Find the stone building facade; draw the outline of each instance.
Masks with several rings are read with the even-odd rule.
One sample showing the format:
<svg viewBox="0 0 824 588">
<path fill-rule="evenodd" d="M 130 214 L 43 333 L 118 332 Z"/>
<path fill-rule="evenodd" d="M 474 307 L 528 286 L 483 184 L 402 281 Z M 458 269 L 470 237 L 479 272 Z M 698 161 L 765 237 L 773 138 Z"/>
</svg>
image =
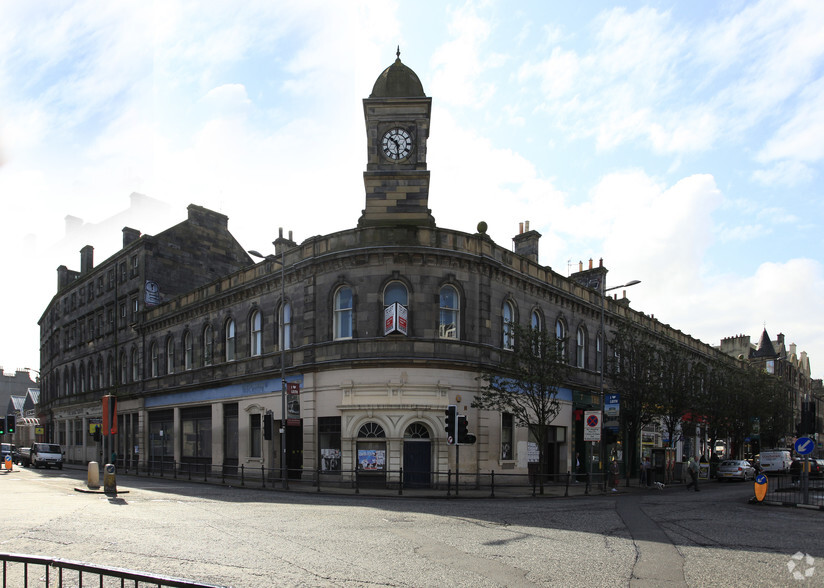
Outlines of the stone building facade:
<svg viewBox="0 0 824 588">
<path fill-rule="evenodd" d="M 291 476 L 308 471 L 334 476 L 357 470 L 378 478 L 391 477 L 404 468 L 405 483 L 427 485 L 437 482 L 433 473 L 455 468 L 455 450 L 445 443 L 444 413 L 450 403 L 466 416 L 478 443 L 461 448 L 461 472 L 529 472 L 536 451 L 526 431 L 515 427 L 510 415 L 472 409 L 481 371 L 495 366 L 512 345 L 509 321 L 552 331 L 565 341 L 564 354 L 574 369 L 559 393 L 561 411 L 553 423 L 546 450 L 551 474 L 570 471 L 576 452 L 585 453 L 579 409 L 599 406 L 603 342 L 601 308 L 608 333 L 620 321 L 630 321 L 706 356 L 718 351 L 631 308 L 627 299 L 602 298 L 607 269 L 590 265 L 567 278 L 538 263 L 539 233 L 522 226 L 509 249 L 491 241 L 482 223 L 474 234 L 438 227 L 429 207 L 429 175 L 426 159 L 431 103 L 416 75 L 398 59 L 380 75 L 364 105 L 367 140 L 364 210 L 355 228 L 298 242 L 280 235 L 274 242 L 275 254 L 255 263 L 228 232 L 226 217 L 191 205 L 188 220 L 154 237 L 124 229 L 124 248 L 95 269 L 89 247 L 82 251 L 80 273 L 60 267 L 58 291 L 41 319 L 42 416 L 52 439 L 66 446 L 68 458 L 81 461 L 97 458 L 101 448 L 89 440 L 88 429 L 101 418 L 100 397 L 110 393 L 118 397 L 117 453 L 128 464 L 164 461 L 196 468 L 289 468 Z M 284 425 L 285 453 L 278 430 Z"/>
</svg>

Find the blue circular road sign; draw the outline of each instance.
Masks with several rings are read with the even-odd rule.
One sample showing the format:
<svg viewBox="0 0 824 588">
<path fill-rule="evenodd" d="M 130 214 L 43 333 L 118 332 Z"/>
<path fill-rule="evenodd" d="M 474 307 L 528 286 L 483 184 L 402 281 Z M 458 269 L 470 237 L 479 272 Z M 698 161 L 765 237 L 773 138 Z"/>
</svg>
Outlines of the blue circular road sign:
<svg viewBox="0 0 824 588">
<path fill-rule="evenodd" d="M 806 455 L 812 452 L 815 446 L 815 442 L 811 438 L 807 437 L 799 437 L 795 443 L 795 451 L 800 455 Z"/>
</svg>

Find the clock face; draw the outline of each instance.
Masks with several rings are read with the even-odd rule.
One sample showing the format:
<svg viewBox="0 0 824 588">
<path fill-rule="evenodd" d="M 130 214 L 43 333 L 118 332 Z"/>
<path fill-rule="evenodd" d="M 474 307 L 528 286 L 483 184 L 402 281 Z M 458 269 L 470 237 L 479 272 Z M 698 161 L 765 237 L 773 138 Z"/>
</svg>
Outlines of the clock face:
<svg viewBox="0 0 824 588">
<path fill-rule="evenodd" d="M 392 128 L 383 135 L 382 142 L 382 149 L 385 156 L 389 159 L 395 161 L 405 159 L 411 152 L 413 143 L 410 134 L 405 130 L 401 128 Z"/>
</svg>

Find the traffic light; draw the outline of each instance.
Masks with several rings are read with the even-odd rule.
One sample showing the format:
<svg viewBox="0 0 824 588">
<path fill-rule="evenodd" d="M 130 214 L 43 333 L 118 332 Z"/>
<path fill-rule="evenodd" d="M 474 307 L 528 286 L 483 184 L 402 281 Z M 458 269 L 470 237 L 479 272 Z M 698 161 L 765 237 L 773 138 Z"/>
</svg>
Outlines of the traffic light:
<svg viewBox="0 0 824 588">
<path fill-rule="evenodd" d="M 467 418 L 465 415 L 458 415 L 458 432 L 457 436 L 459 444 L 474 444 L 476 440 L 475 436 L 468 433 Z"/>
<path fill-rule="evenodd" d="M 265 413 L 264 416 L 264 440 L 272 440 L 273 436 L 273 417 L 271 413 Z"/>
<path fill-rule="evenodd" d="M 6 417 L 5 429 L 7 433 L 12 434 L 16 433 L 15 432 L 16 419 L 15 415 L 8 414 Z"/>
<path fill-rule="evenodd" d="M 457 415 L 457 405 L 448 405 L 447 409 L 445 412 L 446 417 L 445 422 L 445 427 L 447 438 L 447 445 L 453 445 L 457 442 L 456 435 L 456 427 L 458 418 Z"/>
<path fill-rule="evenodd" d="M 0 418 L 0 435 L 4 435 L 5 433 L 5 420 L 4 418 Z"/>
</svg>

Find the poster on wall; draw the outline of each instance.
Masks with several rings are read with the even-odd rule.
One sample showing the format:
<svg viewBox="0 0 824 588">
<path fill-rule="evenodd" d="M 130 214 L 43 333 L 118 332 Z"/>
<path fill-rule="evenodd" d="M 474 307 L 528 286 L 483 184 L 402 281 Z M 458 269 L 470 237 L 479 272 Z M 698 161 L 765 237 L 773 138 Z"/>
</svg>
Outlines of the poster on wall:
<svg viewBox="0 0 824 588">
<path fill-rule="evenodd" d="M 287 426 L 300 426 L 300 384 L 296 382 L 287 382 Z"/>
<path fill-rule="evenodd" d="M 358 466 L 361 471 L 383 471 L 385 468 L 385 450 L 367 449 L 358 449 Z"/>
<path fill-rule="evenodd" d="M 321 449 L 321 472 L 339 472 L 341 468 L 341 449 Z"/>
</svg>

